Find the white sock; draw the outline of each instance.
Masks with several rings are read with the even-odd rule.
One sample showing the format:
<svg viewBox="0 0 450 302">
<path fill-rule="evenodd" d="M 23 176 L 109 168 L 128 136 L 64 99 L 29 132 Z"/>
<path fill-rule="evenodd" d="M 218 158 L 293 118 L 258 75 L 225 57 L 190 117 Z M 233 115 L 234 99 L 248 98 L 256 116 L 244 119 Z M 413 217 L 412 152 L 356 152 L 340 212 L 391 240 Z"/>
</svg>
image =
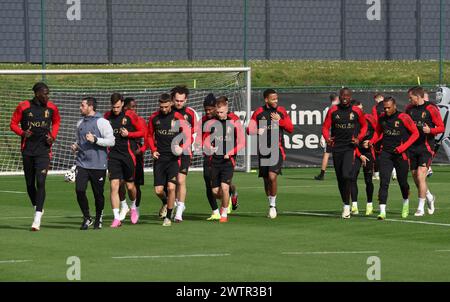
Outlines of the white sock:
<svg viewBox="0 0 450 302">
<path fill-rule="evenodd" d="M 34 221 L 36 222 L 40 222 L 42 216 L 42 212 L 38 211 L 35 212 Z"/>
<path fill-rule="evenodd" d="M 175 204 L 174 202 L 176 208 L 178 205 L 179 200 L 177 199 L 175 199 Z"/>
<path fill-rule="evenodd" d="M 133 200 L 131 203 L 131 209 L 136 209 L 137 208 L 136 205 L 136 200 Z"/>
<path fill-rule="evenodd" d="M 374 173 L 375 177 L 379 177 L 379 172 L 376 172 Z"/>
<path fill-rule="evenodd" d="M 385 215 L 386 211 L 386 204 L 380 204 L 380 213 L 384 213 Z"/>
<path fill-rule="evenodd" d="M 418 209 L 419 210 L 423 212 L 424 211 L 425 199 L 426 198 L 419 198 L 419 202 Z"/>
<path fill-rule="evenodd" d="M 352 206 L 354 207 L 358 207 L 358 202 L 356 201 L 354 202 L 352 202 Z"/>
<path fill-rule="evenodd" d="M 367 202 L 367 206 L 372 206 L 373 203 L 371 202 Z"/>
<path fill-rule="evenodd" d="M 409 204 L 409 199 L 404 199 L 403 201 L 403 205 L 405 205 Z"/>
<path fill-rule="evenodd" d="M 119 215 L 119 210 L 120 209 L 117 208 L 113 209 L 114 219 L 120 220 L 119 219 L 120 216 Z"/>
<path fill-rule="evenodd" d="M 426 196 L 427 201 L 432 201 L 433 200 L 433 196 L 431 192 L 428 190 L 427 189 Z"/>
<path fill-rule="evenodd" d="M 270 207 L 276 207 L 276 196 L 268 196 L 269 204 Z"/>
<path fill-rule="evenodd" d="M 344 205 L 344 210 L 348 210 L 349 212 L 350 208 L 350 205 Z"/>
<path fill-rule="evenodd" d="M 122 200 L 121 203 L 121 207 L 124 208 L 128 207 L 127 200 L 125 199 L 126 200 Z"/>
<path fill-rule="evenodd" d="M 222 206 L 221 217 L 227 217 L 227 213 L 228 209 L 227 208 L 223 208 Z"/>
<path fill-rule="evenodd" d="M 219 210 L 217 209 L 213 211 L 213 215 L 215 215 L 219 214 Z"/>
<path fill-rule="evenodd" d="M 185 207 L 185 203 L 182 201 L 178 201 L 178 207 L 183 208 L 184 210 Z"/>
</svg>

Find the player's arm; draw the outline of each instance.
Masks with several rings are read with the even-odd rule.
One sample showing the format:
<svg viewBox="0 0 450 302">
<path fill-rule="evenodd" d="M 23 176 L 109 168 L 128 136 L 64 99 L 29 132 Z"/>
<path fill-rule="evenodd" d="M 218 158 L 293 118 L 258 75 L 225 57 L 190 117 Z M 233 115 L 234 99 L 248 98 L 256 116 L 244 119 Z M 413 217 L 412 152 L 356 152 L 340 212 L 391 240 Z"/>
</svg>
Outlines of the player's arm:
<svg viewBox="0 0 450 302">
<path fill-rule="evenodd" d="M 194 140 L 193 137 L 197 129 L 197 126 L 198 122 L 196 118 L 195 112 L 192 109 L 188 108 L 187 107 L 186 113 L 190 115 L 191 119 L 191 123 L 190 127 L 191 133 L 191 141 L 193 144 Z"/>
<path fill-rule="evenodd" d="M 287 113 L 284 107 L 278 107 L 283 116 L 279 121 L 279 126 L 289 133 L 292 133 L 294 129 L 292 122 L 289 115 Z"/>
<path fill-rule="evenodd" d="M 436 106 L 431 105 L 427 107 L 427 108 L 430 113 L 432 120 L 435 126 L 434 128 L 430 128 L 430 132 L 432 135 L 436 135 L 444 132 L 445 131 L 445 127 L 441 116 L 439 111 L 436 107 Z"/>
<path fill-rule="evenodd" d="M 372 108 L 371 112 L 372 114 L 372 115 L 378 124 L 378 117 L 379 119 L 377 109 L 377 104 L 375 104 Z"/>
<path fill-rule="evenodd" d="M 132 138 L 132 139 L 145 137 L 143 136 L 145 135 L 145 131 L 143 125 L 136 114 L 129 110 L 127 111 L 126 112 L 127 116 L 129 116 L 132 124 L 135 129 L 136 130 L 132 132 L 128 132 L 128 138 Z"/>
<path fill-rule="evenodd" d="M 99 118 L 97 121 L 97 126 L 101 135 L 101 137 L 95 137 L 94 143 L 95 143 L 100 146 L 105 147 L 113 147 L 115 144 L 115 139 L 113 130 L 111 125 L 107 120 L 103 118 Z"/>
<path fill-rule="evenodd" d="M 397 153 L 402 153 L 406 151 L 418 138 L 419 136 L 419 132 L 414 122 L 409 115 L 403 113 L 399 115 L 399 119 L 401 119 L 405 127 L 411 135 L 410 136 L 407 141 L 399 145 L 396 149 Z"/>
<path fill-rule="evenodd" d="M 58 108 L 57 106 L 50 102 L 49 102 L 47 106 L 52 109 L 53 109 L 52 122 L 52 129 L 50 132 L 50 134 L 53 140 L 56 140 L 57 135 L 59 131 L 61 119 Z"/>
<path fill-rule="evenodd" d="M 258 133 L 258 126 L 257 117 L 260 113 L 263 110 L 259 109 L 254 112 L 253 113 L 250 120 L 246 131 L 248 135 L 254 135 Z"/>
<path fill-rule="evenodd" d="M 328 111 L 324 122 L 322 126 L 322 135 L 327 143 L 328 144 L 330 144 L 331 141 L 330 136 L 330 132 L 332 120 L 332 113 L 337 110 L 337 108 L 336 106 L 332 106 Z"/>
<path fill-rule="evenodd" d="M 360 131 L 358 136 L 357 137 L 358 141 L 362 141 L 365 136 L 367 132 L 367 128 L 368 128 L 366 120 L 364 114 L 360 108 L 355 106 L 354 105 L 353 110 L 357 113 L 358 117 L 358 121 L 360 124 Z"/>
<path fill-rule="evenodd" d="M 234 148 L 227 153 L 227 155 L 232 156 L 237 155 L 239 151 L 245 148 L 245 133 L 240 120 L 237 116 L 233 114 L 234 115 L 232 120 L 236 135 L 236 143 Z"/>
<path fill-rule="evenodd" d="M 373 115 L 368 115 L 367 118 L 368 123 L 370 123 L 370 124 L 374 130 L 373 136 L 372 137 L 369 142 L 370 142 L 371 145 L 373 145 L 379 140 L 377 130 L 376 132 L 377 127 L 377 123 Z"/>
<path fill-rule="evenodd" d="M 25 107 L 24 104 L 26 102 L 21 102 L 16 108 L 14 112 L 13 113 L 10 123 L 10 129 L 16 134 L 20 136 L 24 136 L 25 134 L 25 132 L 19 125 L 22 119 L 24 107 Z"/>
<path fill-rule="evenodd" d="M 182 115 L 178 113 L 175 113 L 175 118 L 179 121 L 180 129 L 184 139 L 184 142 L 182 146 L 183 150 L 183 154 L 187 154 L 184 152 L 188 152 L 189 155 L 190 153 L 190 147 L 192 143 L 192 131 L 188 121 L 186 121 Z"/>
<path fill-rule="evenodd" d="M 156 113 L 151 116 L 150 117 L 147 126 L 147 139 L 148 145 L 153 155 L 153 153 L 158 151 L 156 145 L 154 134 L 154 130 L 153 121 L 154 119 L 157 115 L 157 113 Z"/>
</svg>

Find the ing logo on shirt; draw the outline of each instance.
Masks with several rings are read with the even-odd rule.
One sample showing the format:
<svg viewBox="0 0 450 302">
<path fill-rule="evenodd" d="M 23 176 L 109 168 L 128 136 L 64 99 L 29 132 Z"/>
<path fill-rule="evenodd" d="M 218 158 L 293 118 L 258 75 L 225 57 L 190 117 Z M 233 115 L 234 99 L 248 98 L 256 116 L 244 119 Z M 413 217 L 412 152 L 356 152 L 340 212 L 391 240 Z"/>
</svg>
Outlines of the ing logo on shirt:
<svg viewBox="0 0 450 302">
<path fill-rule="evenodd" d="M 340 117 L 337 113 L 336 118 L 336 119 L 340 119 Z"/>
<path fill-rule="evenodd" d="M 27 114 L 29 115 L 27 116 L 32 118 L 33 116 L 33 114 L 34 113 L 30 112 Z"/>
</svg>

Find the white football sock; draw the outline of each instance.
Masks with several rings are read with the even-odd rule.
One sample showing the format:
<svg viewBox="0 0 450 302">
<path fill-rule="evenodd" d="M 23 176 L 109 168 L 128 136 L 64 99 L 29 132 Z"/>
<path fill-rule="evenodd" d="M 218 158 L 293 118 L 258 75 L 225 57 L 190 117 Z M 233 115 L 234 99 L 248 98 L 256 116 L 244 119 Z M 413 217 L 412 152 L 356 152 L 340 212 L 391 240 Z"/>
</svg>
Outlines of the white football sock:
<svg viewBox="0 0 450 302">
<path fill-rule="evenodd" d="M 344 205 L 344 210 L 348 210 L 349 212 L 350 208 L 350 205 Z"/>
<path fill-rule="evenodd" d="M 427 201 L 433 201 L 433 197 L 432 193 L 428 190 L 427 189 L 426 196 Z"/>
<path fill-rule="evenodd" d="M 270 207 L 276 207 L 276 196 L 268 196 L 269 204 Z"/>
<path fill-rule="evenodd" d="M 219 214 L 219 210 L 217 209 L 213 211 L 213 215 L 215 215 Z"/>
<path fill-rule="evenodd" d="M 136 200 L 133 200 L 131 203 L 131 209 L 136 209 L 137 208 L 136 205 Z"/>
<path fill-rule="evenodd" d="M 380 204 L 380 213 L 384 213 L 385 215 L 386 211 L 386 204 Z"/>
<path fill-rule="evenodd" d="M 358 207 L 358 202 L 356 201 L 354 202 L 352 202 L 352 206 L 354 207 Z"/>
<path fill-rule="evenodd" d="M 419 198 L 419 202 L 418 209 L 419 210 L 422 212 L 424 211 L 425 199 L 426 198 Z"/>
<path fill-rule="evenodd" d="M 227 217 L 228 208 L 227 210 L 227 208 L 223 208 L 222 206 L 221 213 L 221 217 Z"/>
<path fill-rule="evenodd" d="M 117 208 L 115 209 L 113 209 L 114 219 L 115 219 L 119 220 L 120 216 L 119 215 L 119 209 Z"/>
<path fill-rule="evenodd" d="M 409 199 L 404 199 L 403 201 L 403 205 L 405 205 L 409 204 Z"/>
<path fill-rule="evenodd" d="M 128 207 L 127 200 L 125 199 L 126 200 L 122 200 L 121 203 L 121 207 L 124 208 Z"/>
<path fill-rule="evenodd" d="M 38 211 L 35 212 L 34 220 L 35 222 L 40 223 L 41 218 L 42 216 L 42 212 Z"/>
</svg>

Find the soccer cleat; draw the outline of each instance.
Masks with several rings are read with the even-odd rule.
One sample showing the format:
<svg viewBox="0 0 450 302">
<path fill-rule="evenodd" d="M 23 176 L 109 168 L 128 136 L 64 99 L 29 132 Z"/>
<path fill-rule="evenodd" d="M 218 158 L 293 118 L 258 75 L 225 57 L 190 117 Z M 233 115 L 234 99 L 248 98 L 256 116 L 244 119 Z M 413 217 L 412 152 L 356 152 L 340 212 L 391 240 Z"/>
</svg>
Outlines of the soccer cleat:
<svg viewBox="0 0 450 302">
<path fill-rule="evenodd" d="M 238 195 L 237 191 L 232 195 L 231 200 L 232 206 L 232 210 L 236 210 L 238 207 Z"/>
<path fill-rule="evenodd" d="M 269 210 L 268 217 L 272 219 L 274 219 L 278 216 L 277 215 L 276 207 L 270 207 Z"/>
<path fill-rule="evenodd" d="M 342 218 L 344 219 L 348 219 L 351 218 L 351 213 L 349 208 L 348 207 L 344 207 L 342 214 Z"/>
<path fill-rule="evenodd" d="M 31 231 L 39 231 L 40 229 L 40 221 L 33 221 L 31 228 Z"/>
<path fill-rule="evenodd" d="M 386 213 L 380 213 L 377 217 L 378 220 L 385 220 L 386 218 Z"/>
<path fill-rule="evenodd" d="M 84 216 L 83 221 L 81 225 L 80 230 L 88 230 L 89 226 L 91 226 L 93 223 L 93 221 L 91 217 L 85 217 Z"/>
<path fill-rule="evenodd" d="M 228 217 L 220 217 L 219 223 L 220 221 L 220 223 L 224 223 L 228 222 Z"/>
<path fill-rule="evenodd" d="M 324 175 L 318 174 L 320 175 L 314 176 L 315 181 L 316 180 L 323 181 L 324 179 Z"/>
<path fill-rule="evenodd" d="M 163 222 L 162 226 L 166 227 L 171 226 L 172 222 L 171 221 L 169 218 L 165 217 Z"/>
<path fill-rule="evenodd" d="M 161 208 L 159 212 L 159 217 L 160 219 L 164 219 L 167 215 L 167 204 L 164 204 Z"/>
<path fill-rule="evenodd" d="M 370 202 L 370 204 L 367 204 L 366 209 L 366 211 L 365 215 L 368 216 L 372 215 L 373 213 L 373 206 Z"/>
<path fill-rule="evenodd" d="M 427 211 L 429 215 L 433 215 L 435 210 L 435 206 L 434 205 L 435 201 L 435 197 L 433 194 L 433 199 L 430 201 L 427 200 Z"/>
<path fill-rule="evenodd" d="M 94 222 L 94 229 L 101 229 L 102 227 L 102 217 L 97 218 L 97 216 Z"/>
<path fill-rule="evenodd" d="M 139 212 L 138 208 L 132 208 L 131 211 L 130 215 L 131 219 L 131 223 L 134 224 L 136 224 L 138 222 L 139 218 Z"/>
<path fill-rule="evenodd" d="M 213 221 L 220 220 L 221 217 L 219 213 L 212 213 L 212 215 L 208 218 L 205 220 L 209 221 Z"/>
<path fill-rule="evenodd" d="M 416 214 L 415 212 L 414 216 L 419 217 L 425 216 L 423 215 L 426 213 L 423 213 L 425 212 L 419 209 L 417 209 Z"/>
<path fill-rule="evenodd" d="M 126 214 L 127 215 L 129 211 L 130 213 L 130 209 L 127 204 L 126 206 L 121 208 L 119 215 L 119 220 L 122 221 L 126 218 Z"/>
<path fill-rule="evenodd" d="M 351 214 L 354 215 L 358 215 L 359 213 L 358 207 L 357 206 L 353 206 L 352 204 L 351 210 Z"/>
<path fill-rule="evenodd" d="M 407 204 L 403 204 L 401 216 L 403 218 L 407 218 L 409 214 L 409 203 L 405 203 Z"/>
<path fill-rule="evenodd" d="M 120 220 L 118 219 L 114 219 L 110 227 L 113 228 L 117 228 L 121 226 L 122 225 Z"/>
</svg>

